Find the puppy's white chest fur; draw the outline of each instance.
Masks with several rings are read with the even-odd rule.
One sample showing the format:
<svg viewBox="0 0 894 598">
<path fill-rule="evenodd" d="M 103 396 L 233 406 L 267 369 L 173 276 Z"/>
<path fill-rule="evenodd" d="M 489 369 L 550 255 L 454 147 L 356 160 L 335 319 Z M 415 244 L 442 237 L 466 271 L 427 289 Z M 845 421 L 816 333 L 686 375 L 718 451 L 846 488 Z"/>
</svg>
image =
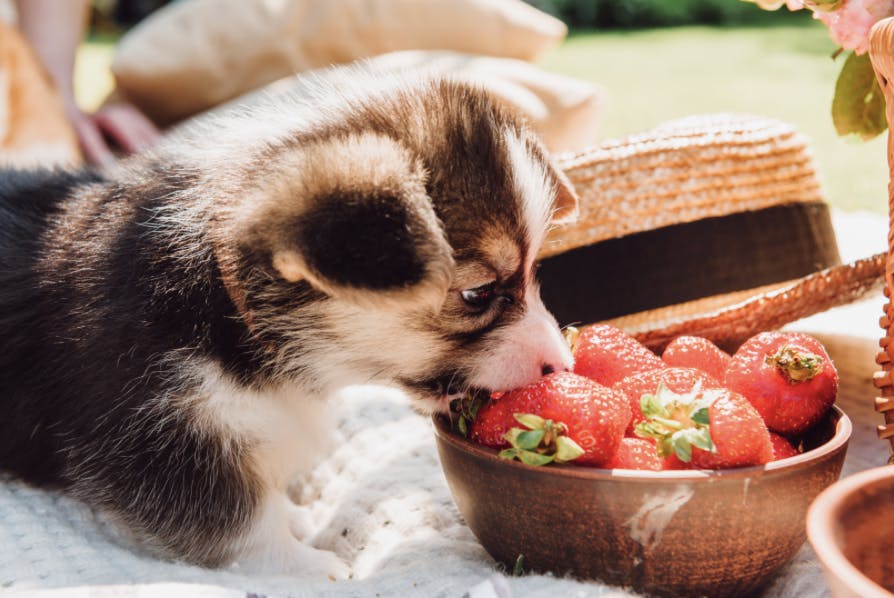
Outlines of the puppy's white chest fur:
<svg viewBox="0 0 894 598">
<path fill-rule="evenodd" d="M 248 449 L 249 466 L 272 488 L 283 490 L 298 476 L 310 471 L 320 455 L 331 450 L 333 425 L 331 407 L 324 397 L 316 396 L 297 385 L 280 386 L 266 390 L 255 390 L 239 384 L 223 372 L 219 365 L 209 360 L 194 365 L 201 382 L 197 389 L 186 396 L 185 404 L 198 426 L 235 441 Z"/>
</svg>

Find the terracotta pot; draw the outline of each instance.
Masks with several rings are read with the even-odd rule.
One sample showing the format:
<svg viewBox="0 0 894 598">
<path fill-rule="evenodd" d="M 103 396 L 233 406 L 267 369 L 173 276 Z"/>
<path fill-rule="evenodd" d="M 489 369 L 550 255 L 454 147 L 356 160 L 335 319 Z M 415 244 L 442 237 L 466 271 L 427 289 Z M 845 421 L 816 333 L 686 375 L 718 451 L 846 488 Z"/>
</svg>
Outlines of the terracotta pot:
<svg viewBox="0 0 894 598">
<path fill-rule="evenodd" d="M 538 468 L 498 458 L 497 451 L 475 444 L 453 433 L 446 417 L 433 417 L 442 465 L 455 501 L 466 522 L 488 552 L 511 571 L 521 555 L 526 569 L 598 580 L 658 595 L 742 596 L 760 587 L 799 550 L 805 540 L 805 515 L 812 500 L 839 477 L 852 427 L 849 418 L 837 408 L 805 438 L 806 453 L 762 466 L 720 471 L 683 471 L 647 472 L 552 465 Z"/>
<path fill-rule="evenodd" d="M 808 511 L 807 529 L 809 540 L 825 570 L 834 596 L 838 598 L 894 598 L 894 567 L 891 562 L 894 551 L 894 466 L 884 466 L 855 474 L 835 483 L 819 495 Z"/>
</svg>

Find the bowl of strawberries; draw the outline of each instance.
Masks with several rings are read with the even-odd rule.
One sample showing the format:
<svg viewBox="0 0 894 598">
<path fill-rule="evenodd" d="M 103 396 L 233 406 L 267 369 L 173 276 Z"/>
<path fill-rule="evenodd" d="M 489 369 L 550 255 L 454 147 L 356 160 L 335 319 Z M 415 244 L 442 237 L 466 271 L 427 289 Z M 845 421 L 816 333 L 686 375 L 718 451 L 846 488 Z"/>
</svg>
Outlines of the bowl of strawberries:
<svg viewBox="0 0 894 598">
<path fill-rule="evenodd" d="M 593 579 L 655 595 L 746 595 L 767 583 L 805 543 L 805 515 L 814 497 L 839 478 L 852 428 L 848 417 L 834 404 L 838 385 L 837 372 L 822 344 L 802 333 L 767 332 L 755 335 L 730 356 L 702 337 L 679 337 L 658 356 L 616 327 L 597 325 L 586 328 L 571 341 L 575 357 L 574 372 L 556 372 L 529 386 L 492 396 L 473 391 L 452 403 L 450 416 L 434 416 L 438 449 L 447 481 L 461 514 L 486 550 L 510 570 L 530 570 Z"/>
</svg>

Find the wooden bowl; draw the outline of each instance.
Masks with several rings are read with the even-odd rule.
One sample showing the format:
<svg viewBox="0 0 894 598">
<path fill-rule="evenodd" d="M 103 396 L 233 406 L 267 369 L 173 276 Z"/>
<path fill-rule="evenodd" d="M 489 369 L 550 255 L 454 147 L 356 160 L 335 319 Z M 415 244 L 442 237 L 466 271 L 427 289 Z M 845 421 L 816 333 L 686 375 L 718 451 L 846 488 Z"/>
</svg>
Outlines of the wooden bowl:
<svg viewBox="0 0 894 598">
<path fill-rule="evenodd" d="M 598 580 L 656 595 L 741 596 L 762 586 L 796 553 L 805 541 L 805 515 L 812 500 L 839 478 L 852 428 L 849 418 L 837 407 L 804 439 L 805 453 L 762 466 L 719 471 L 687 471 L 647 472 L 552 465 L 538 468 L 500 459 L 496 451 L 464 439 L 451 431 L 449 422 L 444 416 L 434 416 L 437 444 L 445 475 L 456 503 L 467 524 L 493 558 L 511 570 L 522 556 L 525 569 Z"/>
<path fill-rule="evenodd" d="M 894 548 L 894 466 L 883 466 L 852 475 L 832 485 L 821 493 L 810 508 L 807 521 L 808 538 L 825 570 L 833 595 L 837 598 L 894 598 L 894 566 L 891 561 Z"/>
</svg>

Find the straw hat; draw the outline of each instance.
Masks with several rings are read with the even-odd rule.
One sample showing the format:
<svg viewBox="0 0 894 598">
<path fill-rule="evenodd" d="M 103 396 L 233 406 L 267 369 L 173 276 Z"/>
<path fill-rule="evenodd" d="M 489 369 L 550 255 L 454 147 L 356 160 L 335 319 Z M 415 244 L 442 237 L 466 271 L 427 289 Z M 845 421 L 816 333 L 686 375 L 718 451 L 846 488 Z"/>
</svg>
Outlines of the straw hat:
<svg viewBox="0 0 894 598">
<path fill-rule="evenodd" d="M 702 335 L 731 350 L 751 335 L 854 300 L 883 285 L 884 253 L 842 266 L 830 216 L 805 139 L 784 122 L 740 115 L 710 115 L 679 120 L 622 140 L 609 141 L 578 154 L 557 156 L 557 161 L 581 197 L 579 221 L 553 230 L 541 253 L 540 276 L 544 301 L 562 325 L 608 321 L 626 330 L 657 351 L 676 336 L 686 334 Z"/>
</svg>

